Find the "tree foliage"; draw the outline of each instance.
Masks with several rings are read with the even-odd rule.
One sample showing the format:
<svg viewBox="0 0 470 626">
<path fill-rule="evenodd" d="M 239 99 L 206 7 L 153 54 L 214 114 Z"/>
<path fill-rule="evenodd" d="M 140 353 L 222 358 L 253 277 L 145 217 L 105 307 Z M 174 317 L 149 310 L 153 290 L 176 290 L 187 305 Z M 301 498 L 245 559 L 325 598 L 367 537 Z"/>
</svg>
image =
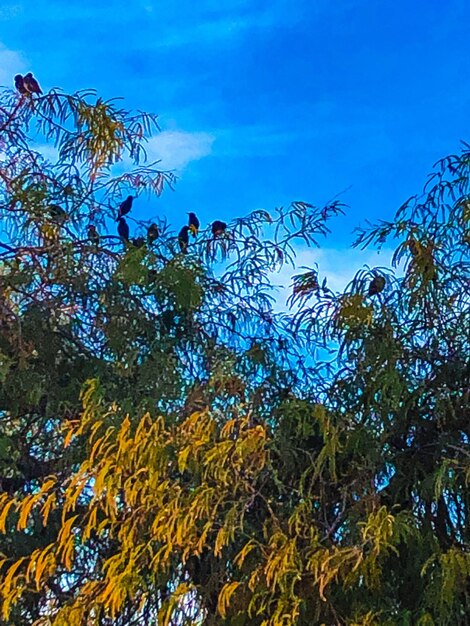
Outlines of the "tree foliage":
<svg viewBox="0 0 470 626">
<path fill-rule="evenodd" d="M 289 313 L 278 311 L 272 289 L 273 274 L 294 259 L 296 246 L 313 246 L 328 232 L 327 221 L 343 210 L 336 200 L 321 209 L 301 201 L 270 212 L 259 210 L 229 223 L 225 232 L 200 231 L 184 255 L 177 242 L 179 226 L 158 218 L 160 237 L 146 241 L 147 222 L 132 220 L 133 237 L 127 242 L 115 235 L 116 206 L 129 194 L 154 200 L 175 183 L 175 175 L 145 161 L 145 140 L 158 129 L 156 116 L 126 111 L 88 91 L 69 95 L 56 90 L 37 97 L 3 91 L 0 108 L 0 533 L 0 602 L 2 624 L 46 626 L 160 624 L 210 624 L 276 626 L 323 624 L 466 624 L 469 611 L 470 540 L 468 523 L 470 350 L 468 249 L 470 241 L 469 148 L 438 163 L 422 195 L 408 200 L 392 220 L 358 231 L 356 246 L 395 245 L 394 269 L 362 268 L 342 293 L 333 292 L 319 269 L 308 268 L 294 276 Z M 88 237 L 93 225 L 100 240 Z"/>
</svg>

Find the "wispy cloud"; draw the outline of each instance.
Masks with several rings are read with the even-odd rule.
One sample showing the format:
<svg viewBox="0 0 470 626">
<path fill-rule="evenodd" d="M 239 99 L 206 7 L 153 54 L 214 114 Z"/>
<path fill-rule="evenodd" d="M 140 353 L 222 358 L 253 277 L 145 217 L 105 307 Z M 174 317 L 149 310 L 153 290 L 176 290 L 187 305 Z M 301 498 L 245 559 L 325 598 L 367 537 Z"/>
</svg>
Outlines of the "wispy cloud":
<svg viewBox="0 0 470 626">
<path fill-rule="evenodd" d="M 211 154 L 211 148 L 215 138 L 211 134 L 203 132 L 188 132 L 180 130 L 168 130 L 152 137 L 145 145 L 147 156 L 147 163 L 161 161 L 159 168 L 166 170 L 172 170 L 180 174 L 189 163 L 199 160 Z M 59 157 L 59 150 L 51 144 L 39 143 L 34 148 L 47 160 L 55 164 Z M 134 163 L 127 156 L 113 168 L 120 170 L 133 167 Z"/>
<path fill-rule="evenodd" d="M 7 86 L 12 86 L 12 82 L 14 75 L 25 71 L 26 67 L 26 61 L 20 52 L 8 49 L 8 48 L 0 42 L 0 85 Z"/>
<path fill-rule="evenodd" d="M 48 161 L 53 164 L 57 162 L 59 158 L 59 149 L 52 144 L 41 143 L 34 146 L 34 149 L 38 152 Z"/>
<path fill-rule="evenodd" d="M 180 173 L 190 162 L 199 160 L 211 154 L 213 142 L 215 138 L 214 135 L 204 132 L 189 132 L 178 130 L 166 130 L 157 135 L 153 136 L 145 146 L 148 161 L 152 161 L 161 160 L 161 167 L 167 170 L 175 170 Z"/>
</svg>

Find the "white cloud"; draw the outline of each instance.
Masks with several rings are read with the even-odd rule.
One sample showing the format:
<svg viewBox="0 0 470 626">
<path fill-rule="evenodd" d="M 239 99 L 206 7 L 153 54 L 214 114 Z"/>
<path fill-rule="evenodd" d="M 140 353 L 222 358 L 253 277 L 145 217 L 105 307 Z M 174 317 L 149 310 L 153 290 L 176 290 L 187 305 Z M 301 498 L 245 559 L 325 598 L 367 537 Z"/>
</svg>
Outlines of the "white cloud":
<svg viewBox="0 0 470 626">
<path fill-rule="evenodd" d="M 35 150 L 41 154 L 44 158 L 52 163 L 57 162 L 59 157 L 59 149 L 52 144 L 39 144 L 35 146 Z"/>
<path fill-rule="evenodd" d="M 145 146 L 147 154 L 147 160 L 150 162 L 160 160 L 162 169 L 169 170 L 175 170 L 181 172 L 190 162 L 199 160 L 211 154 L 212 147 L 215 137 L 209 133 L 203 132 L 188 132 L 177 130 L 168 130 L 152 137 Z"/>
<path fill-rule="evenodd" d="M 0 85 L 5 86 L 13 87 L 13 78 L 15 74 L 25 72 L 26 68 L 26 62 L 21 53 L 13 50 L 9 50 L 7 47 L 0 43 Z"/>
</svg>

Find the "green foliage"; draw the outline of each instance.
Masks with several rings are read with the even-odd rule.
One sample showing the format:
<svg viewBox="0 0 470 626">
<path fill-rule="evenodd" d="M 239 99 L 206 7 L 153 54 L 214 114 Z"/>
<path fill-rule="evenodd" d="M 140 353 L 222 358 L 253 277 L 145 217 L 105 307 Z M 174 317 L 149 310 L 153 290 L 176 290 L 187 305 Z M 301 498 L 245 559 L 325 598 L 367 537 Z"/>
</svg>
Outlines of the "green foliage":
<svg viewBox="0 0 470 626">
<path fill-rule="evenodd" d="M 301 201 L 269 213 L 263 209 L 232 221 L 218 237 L 206 228 L 182 255 L 176 238 L 180 225 L 165 225 L 155 242 L 123 242 L 115 234 L 116 207 L 127 195 L 155 198 L 176 181 L 173 175 L 145 162 L 145 140 L 158 129 L 156 116 L 126 111 L 87 92 L 67 95 L 55 90 L 33 100 L 5 90 L 0 105 L 0 593 L 1 623 L 13 626 L 117 626 L 133 624 L 224 624 L 228 626 L 466 624 L 469 612 L 469 379 L 469 150 L 441 161 L 422 196 L 410 199 L 391 221 L 358 232 L 357 246 L 380 246 L 396 239 L 395 270 L 363 268 L 341 294 L 330 291 L 319 267 L 294 275 L 289 313 L 275 313 L 270 275 L 294 259 L 295 245 L 315 245 L 341 207 L 337 202 L 320 209 Z M 54 144 L 58 157 L 50 161 L 32 147 L 40 140 Z M 99 243 L 89 241 L 87 227 L 92 223 L 100 233 Z M 138 235 L 145 234 L 148 222 L 131 222 Z"/>
</svg>

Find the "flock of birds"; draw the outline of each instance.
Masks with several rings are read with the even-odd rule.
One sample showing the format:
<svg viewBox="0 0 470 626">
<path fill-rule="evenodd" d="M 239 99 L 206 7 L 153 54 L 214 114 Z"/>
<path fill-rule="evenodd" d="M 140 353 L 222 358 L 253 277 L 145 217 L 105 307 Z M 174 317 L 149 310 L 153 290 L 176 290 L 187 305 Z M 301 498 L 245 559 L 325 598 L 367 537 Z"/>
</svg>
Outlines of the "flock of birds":
<svg viewBox="0 0 470 626">
<path fill-rule="evenodd" d="M 125 243 L 129 242 L 129 226 L 124 216 L 128 214 L 131 210 L 133 205 L 134 196 L 130 195 L 119 205 L 116 219 L 118 235 Z M 188 224 L 183 226 L 179 232 L 178 237 L 178 241 L 180 249 L 183 254 L 187 254 L 189 243 L 189 232 L 195 238 L 198 233 L 200 225 L 200 221 L 194 212 L 188 212 Z M 216 219 L 212 224 L 211 228 L 214 238 L 223 235 L 228 225 L 224 222 Z M 147 243 L 152 244 L 159 236 L 159 226 L 155 223 L 151 223 L 147 230 Z M 99 235 L 94 225 L 88 225 L 88 235 L 91 241 L 96 244 L 99 242 Z M 133 245 L 140 246 L 145 242 L 144 238 L 140 237 L 132 240 Z"/>
<path fill-rule="evenodd" d="M 17 74 L 14 78 L 15 89 L 23 96 L 41 95 L 43 93 L 38 81 L 34 78 L 33 74 L 30 72 L 25 75 Z M 117 230 L 120 237 L 125 243 L 129 242 L 129 226 L 124 216 L 131 212 L 134 196 L 129 195 L 119 206 L 116 221 L 118 223 Z M 196 237 L 200 226 L 200 222 L 195 213 L 189 212 L 189 223 L 181 228 L 178 237 L 178 242 L 182 253 L 187 254 L 189 243 L 189 233 Z M 227 223 L 217 220 L 212 223 L 212 233 L 214 237 L 219 237 L 224 233 L 227 227 Z M 147 228 L 147 243 L 152 244 L 159 236 L 159 229 L 157 224 L 153 223 Z M 95 225 L 89 224 L 87 228 L 89 240 L 95 245 L 99 245 L 100 237 Z M 54 217 L 61 218 L 65 218 L 65 211 L 59 205 L 50 205 L 49 209 Z M 145 243 L 144 237 L 139 237 L 132 240 L 133 245 L 140 246 Z"/>
<path fill-rule="evenodd" d="M 23 75 L 17 74 L 14 78 L 14 84 L 19 93 L 24 96 L 42 95 L 43 91 L 31 72 Z M 128 224 L 124 217 L 132 210 L 134 196 L 130 195 L 119 205 L 116 221 L 118 233 L 123 242 L 128 243 L 130 233 Z M 189 212 L 188 224 L 182 227 L 178 235 L 178 241 L 181 252 L 187 255 L 189 243 L 189 232 L 195 238 L 198 233 L 200 225 L 199 220 L 194 212 Z M 368 295 L 373 296 L 382 292 L 387 282 L 383 276 L 376 274 L 369 284 Z M 212 224 L 211 228 L 214 238 L 219 237 L 225 233 L 227 226 L 225 222 L 216 219 Z M 99 246 L 100 236 L 95 225 L 89 223 L 87 230 L 89 239 L 93 245 Z M 159 228 L 156 223 L 152 223 L 147 230 L 147 243 L 152 244 L 160 235 Z M 65 211 L 59 205 L 50 205 L 49 209 L 58 217 L 65 216 Z M 132 245 L 140 247 L 145 243 L 145 238 L 138 237 L 132 240 Z"/>
</svg>

